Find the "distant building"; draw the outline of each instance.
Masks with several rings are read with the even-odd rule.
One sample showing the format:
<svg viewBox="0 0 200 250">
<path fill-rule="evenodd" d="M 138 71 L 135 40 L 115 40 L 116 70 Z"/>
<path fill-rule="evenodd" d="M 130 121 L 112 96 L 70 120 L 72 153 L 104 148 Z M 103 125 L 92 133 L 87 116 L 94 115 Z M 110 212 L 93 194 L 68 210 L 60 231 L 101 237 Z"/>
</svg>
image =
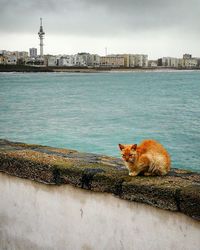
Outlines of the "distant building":
<svg viewBox="0 0 200 250">
<path fill-rule="evenodd" d="M 148 67 L 148 55 L 140 54 L 130 54 L 129 57 L 129 67 Z"/>
<path fill-rule="evenodd" d="M 162 65 L 161 66 L 167 67 L 171 67 L 171 58 L 169 57 L 163 57 L 162 60 Z"/>
<path fill-rule="evenodd" d="M 123 56 L 113 55 L 110 55 L 106 56 L 100 57 L 100 66 L 105 67 L 124 67 L 124 58 Z"/>
<path fill-rule="evenodd" d="M 179 59 L 177 58 L 171 58 L 170 65 L 170 67 L 175 67 L 176 69 L 179 65 Z"/>
<path fill-rule="evenodd" d="M 198 63 L 197 67 L 198 66 L 199 69 L 200 67 L 200 58 L 196 58 Z"/>
<path fill-rule="evenodd" d="M 77 53 L 79 54 L 72 55 L 68 55 L 50 56 L 45 56 L 47 59 L 47 65 L 50 66 L 71 67 L 87 67 L 85 66 L 94 67 L 99 67 L 100 63 L 100 56 L 96 54 L 82 53 Z"/>
<path fill-rule="evenodd" d="M 157 63 L 157 64 L 159 67 L 162 66 L 162 58 L 158 58 Z"/>
<path fill-rule="evenodd" d="M 44 57 L 43 58 L 39 57 L 35 58 L 29 58 L 26 62 L 27 65 L 35 66 L 33 65 L 38 66 L 44 66 L 42 67 L 46 66 L 47 63 Z"/>
<path fill-rule="evenodd" d="M 183 59 L 191 59 L 192 57 L 192 55 L 190 54 L 184 54 L 183 57 Z"/>
<path fill-rule="evenodd" d="M 187 58 L 189 59 L 184 59 L 184 64 L 185 68 L 197 68 L 198 64 L 198 59 L 194 58 Z"/>
<path fill-rule="evenodd" d="M 83 52 L 84 53 L 79 53 L 76 55 L 75 56 L 75 63 L 76 65 L 81 64 L 82 64 L 82 66 L 98 67 L 100 64 L 100 56 L 96 54 L 92 54 Z"/>
<path fill-rule="evenodd" d="M 96 54 L 89 54 L 87 62 L 87 66 L 95 67 L 99 67 L 100 65 L 100 56 Z"/>
<path fill-rule="evenodd" d="M 36 58 L 37 56 L 37 48 L 31 48 L 30 47 L 29 52 L 31 58 Z"/>
<path fill-rule="evenodd" d="M 183 57 L 184 58 L 179 58 L 167 57 L 159 58 L 158 61 L 158 66 L 166 67 L 179 68 L 198 68 L 199 64 L 199 62 L 198 58 L 192 58 L 192 55 L 188 54 L 184 54 Z"/>
<path fill-rule="evenodd" d="M 86 58 L 88 58 L 84 55 L 82 54 L 84 53 L 77 53 L 79 54 L 75 54 L 74 57 L 74 66 L 80 67 L 84 67 L 88 65 L 87 64 Z"/>
<path fill-rule="evenodd" d="M 65 55 L 61 56 L 58 60 L 58 66 L 62 66 L 60 67 L 64 66 L 68 67 L 75 66 L 74 60 L 74 56 L 72 55 Z"/>
<path fill-rule="evenodd" d="M 184 63 L 184 59 L 182 58 L 178 58 L 178 68 L 183 68 Z"/>
<path fill-rule="evenodd" d="M 148 63 L 148 67 L 152 67 L 153 68 L 158 66 L 158 64 L 157 60 L 149 60 Z"/>
<path fill-rule="evenodd" d="M 182 67 L 185 68 L 198 68 L 199 64 L 199 59 L 197 58 L 192 58 L 192 55 L 190 54 L 184 54 L 183 56 L 182 63 Z"/>
<path fill-rule="evenodd" d="M 17 60 L 17 64 L 21 64 L 24 65 L 28 60 L 28 52 L 24 51 L 15 51 L 11 53 L 16 56 Z"/>
<path fill-rule="evenodd" d="M 16 65 L 17 63 L 17 57 L 14 55 L 9 55 L 5 56 L 5 64 L 10 65 Z"/>
<path fill-rule="evenodd" d="M 168 67 L 172 67 L 176 68 L 180 66 L 180 60 L 178 58 L 168 57 L 165 57 L 158 59 L 158 66 Z"/>
<path fill-rule="evenodd" d="M 129 67 L 129 56 L 131 55 L 127 54 L 115 54 L 110 56 L 123 57 L 124 59 L 124 63 L 123 67 Z"/>
<path fill-rule="evenodd" d="M 47 66 L 51 67 L 55 66 L 53 67 L 58 66 L 58 58 L 55 56 L 45 56 L 45 57 L 47 61 Z"/>
<path fill-rule="evenodd" d="M 124 59 L 123 67 L 148 67 L 148 55 L 140 54 L 118 54 L 116 55 L 112 55 L 114 56 L 123 58 L 121 57 L 125 58 Z"/>
<path fill-rule="evenodd" d="M 126 67 L 130 67 L 130 55 L 128 54 L 124 54 L 122 55 L 124 58 L 124 66 Z"/>
<path fill-rule="evenodd" d="M 12 52 L 4 50 L 0 50 L 0 55 L 5 56 L 13 54 L 12 53 Z"/>
<path fill-rule="evenodd" d="M 199 58 L 193 58 L 191 54 L 184 54 L 183 56 L 182 63 L 182 67 L 185 68 L 198 68 L 199 66 L 199 60 L 200 62 Z"/>
<path fill-rule="evenodd" d="M 15 51 L 11 53 L 17 57 L 17 59 L 24 59 L 28 58 L 28 52 L 24 51 Z"/>
<path fill-rule="evenodd" d="M 0 65 L 5 64 L 5 60 L 4 56 L 0 54 Z"/>
<path fill-rule="evenodd" d="M 75 58 L 76 64 L 78 63 L 79 65 L 79 62 L 83 64 L 82 66 L 88 66 L 90 59 L 90 54 L 85 52 L 80 52 L 82 53 L 77 53 L 79 54 L 75 55 L 76 60 Z"/>
<path fill-rule="evenodd" d="M 28 56 L 28 52 L 24 51 L 14 51 L 10 52 L 12 51 L 1 50 L 0 52 L 1 60 L 0 64 L 6 64 L 10 65 L 21 64 L 25 64 L 26 60 L 27 62 Z"/>
</svg>

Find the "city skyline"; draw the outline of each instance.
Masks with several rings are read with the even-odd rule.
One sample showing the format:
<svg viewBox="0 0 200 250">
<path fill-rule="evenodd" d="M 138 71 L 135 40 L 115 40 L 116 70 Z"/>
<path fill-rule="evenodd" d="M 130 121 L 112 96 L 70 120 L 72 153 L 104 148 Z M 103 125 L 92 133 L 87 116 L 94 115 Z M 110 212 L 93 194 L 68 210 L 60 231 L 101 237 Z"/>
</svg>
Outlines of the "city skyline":
<svg viewBox="0 0 200 250">
<path fill-rule="evenodd" d="M 31 47 L 39 48 L 38 30 L 39 26 L 39 18 L 43 16 L 43 24 L 46 34 L 44 42 L 44 54 L 73 54 L 84 51 L 101 55 L 105 55 L 106 47 L 108 54 L 126 53 L 143 54 L 148 54 L 150 59 L 156 59 L 163 56 L 169 56 L 180 57 L 185 53 L 189 53 L 194 55 L 200 57 L 198 42 L 200 35 L 198 31 L 199 27 L 199 18 L 200 2 L 196 0 L 186 1 L 174 1 L 169 0 L 167 2 L 155 0 L 149 1 L 146 0 L 134 1 L 127 0 L 122 3 L 118 0 L 98 1 L 85 0 L 76 2 L 63 0 L 57 1 L 52 0 L 39 2 L 30 0 L 18 2 L 14 0 L 6 1 L 0 0 L 1 5 L 0 16 L 0 36 L 1 34 L 0 48 L 7 50 L 24 50 L 28 51 Z"/>
</svg>

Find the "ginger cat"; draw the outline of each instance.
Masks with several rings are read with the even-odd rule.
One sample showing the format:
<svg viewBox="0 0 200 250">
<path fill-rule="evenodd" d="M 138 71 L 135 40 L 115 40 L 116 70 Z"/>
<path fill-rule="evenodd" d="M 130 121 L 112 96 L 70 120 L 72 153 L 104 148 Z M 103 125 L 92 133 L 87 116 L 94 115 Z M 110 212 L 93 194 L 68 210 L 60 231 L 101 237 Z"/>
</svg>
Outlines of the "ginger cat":
<svg viewBox="0 0 200 250">
<path fill-rule="evenodd" d="M 156 175 L 166 175 L 170 170 L 170 157 L 168 153 L 164 147 L 161 144 L 154 140 L 144 140 L 141 144 L 137 146 L 137 144 L 129 145 L 125 145 L 119 144 L 119 147 L 121 151 L 122 158 L 125 162 L 125 164 L 127 167 L 129 171 L 129 175 L 132 176 L 136 176 L 141 173 L 145 175 L 145 176 Z"/>
</svg>

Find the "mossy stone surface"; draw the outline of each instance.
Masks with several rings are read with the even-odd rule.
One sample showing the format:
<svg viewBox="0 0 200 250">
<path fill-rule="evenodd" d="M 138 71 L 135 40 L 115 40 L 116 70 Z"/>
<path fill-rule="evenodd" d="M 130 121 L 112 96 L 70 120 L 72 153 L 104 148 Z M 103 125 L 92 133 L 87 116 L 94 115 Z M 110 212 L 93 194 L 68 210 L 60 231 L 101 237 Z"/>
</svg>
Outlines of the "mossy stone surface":
<svg viewBox="0 0 200 250">
<path fill-rule="evenodd" d="M 4 172 L 8 174 L 48 184 L 60 185 L 63 184 L 70 184 L 77 187 L 99 192 L 108 192 L 123 199 L 144 203 L 164 209 L 181 212 L 200 221 L 200 174 L 185 170 L 177 169 L 172 169 L 168 175 L 163 177 L 146 177 L 142 176 L 132 177 L 128 176 L 128 171 L 121 160 L 116 158 L 100 155 L 79 152 L 75 150 L 67 149 L 59 149 L 51 147 L 13 142 L 5 140 L 0 140 L 0 171 Z"/>
</svg>

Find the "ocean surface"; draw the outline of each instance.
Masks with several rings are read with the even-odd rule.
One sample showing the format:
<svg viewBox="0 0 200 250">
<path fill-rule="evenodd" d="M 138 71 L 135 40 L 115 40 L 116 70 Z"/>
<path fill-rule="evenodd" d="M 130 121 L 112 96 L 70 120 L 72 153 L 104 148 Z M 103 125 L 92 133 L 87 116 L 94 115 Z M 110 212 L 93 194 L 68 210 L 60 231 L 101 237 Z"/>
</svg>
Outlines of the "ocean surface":
<svg viewBox="0 0 200 250">
<path fill-rule="evenodd" d="M 144 139 L 152 138 L 160 141 L 168 150 L 171 156 L 173 167 L 195 170 L 200 172 L 200 71 L 176 71 L 174 72 L 135 72 L 81 73 L 0 73 L 0 138 L 23 142 L 75 149 L 82 151 L 108 155 L 119 157 L 118 143 L 138 143 Z"/>
</svg>

